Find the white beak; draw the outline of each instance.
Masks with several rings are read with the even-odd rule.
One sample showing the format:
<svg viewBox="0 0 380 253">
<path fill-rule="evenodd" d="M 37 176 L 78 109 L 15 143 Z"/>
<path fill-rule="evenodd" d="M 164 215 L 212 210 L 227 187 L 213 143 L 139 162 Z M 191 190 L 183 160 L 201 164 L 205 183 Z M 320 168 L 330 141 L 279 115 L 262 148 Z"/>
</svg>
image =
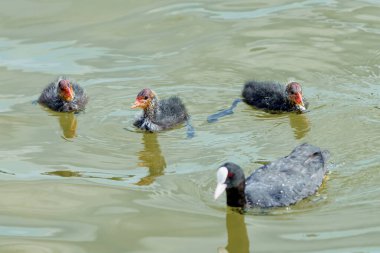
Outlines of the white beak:
<svg viewBox="0 0 380 253">
<path fill-rule="evenodd" d="M 306 108 L 305 107 L 301 105 L 297 105 L 297 106 L 301 112 L 305 112 L 306 110 Z"/>
<path fill-rule="evenodd" d="M 220 184 L 218 183 L 214 193 L 214 199 L 216 200 L 225 190 L 227 186 L 226 184 Z"/>
<path fill-rule="evenodd" d="M 227 186 L 225 183 L 226 180 L 228 175 L 228 169 L 225 167 L 220 167 L 217 172 L 217 186 L 215 190 L 214 197 L 214 199 L 217 199 L 225 190 Z"/>
</svg>

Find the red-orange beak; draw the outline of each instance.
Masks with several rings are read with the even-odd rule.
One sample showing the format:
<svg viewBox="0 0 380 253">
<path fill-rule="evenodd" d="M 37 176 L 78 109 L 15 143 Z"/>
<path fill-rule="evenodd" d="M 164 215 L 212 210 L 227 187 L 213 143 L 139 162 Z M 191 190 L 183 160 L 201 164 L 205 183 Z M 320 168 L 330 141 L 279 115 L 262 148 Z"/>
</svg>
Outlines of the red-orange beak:
<svg viewBox="0 0 380 253">
<path fill-rule="evenodd" d="M 303 99 L 301 93 L 300 94 L 299 92 L 295 94 L 295 102 L 296 104 L 304 106 Z"/>
<path fill-rule="evenodd" d="M 293 98 L 295 103 L 300 109 L 301 110 L 306 110 L 303 100 L 302 95 L 300 92 L 296 92 L 298 93 L 295 93 Z"/>
<path fill-rule="evenodd" d="M 131 107 L 131 109 L 140 108 L 145 108 L 145 104 L 144 101 L 138 98 L 137 97 L 134 103 Z"/>
<path fill-rule="evenodd" d="M 62 96 L 65 101 L 71 101 L 73 100 L 75 95 L 73 89 L 71 85 L 68 87 L 67 87 L 63 90 L 62 91 Z"/>
</svg>

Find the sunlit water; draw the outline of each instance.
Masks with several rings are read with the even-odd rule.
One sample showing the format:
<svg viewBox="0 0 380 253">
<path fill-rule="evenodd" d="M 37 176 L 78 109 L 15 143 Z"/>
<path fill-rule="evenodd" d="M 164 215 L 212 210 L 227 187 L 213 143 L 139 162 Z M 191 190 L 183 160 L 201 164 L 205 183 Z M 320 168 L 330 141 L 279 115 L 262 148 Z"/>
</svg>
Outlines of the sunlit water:
<svg viewBox="0 0 380 253">
<path fill-rule="evenodd" d="M 332 0 L 280 1 L 209 1 L 187 2 L 165 1 L 5 1 L 0 4 L 0 222 L 0 252 L 225 252 L 310 252 L 315 253 L 380 252 L 380 172 L 379 139 L 380 121 L 380 57 L 379 40 L 380 32 L 380 1 L 336 1 Z M 327 149 L 332 153 L 329 178 L 317 194 L 291 207 L 262 212 L 250 211 L 243 216 L 228 213 L 223 200 L 212 200 L 216 168 L 225 161 L 233 161 L 241 165 L 247 174 L 262 164 L 288 154 L 294 146 L 303 142 L 309 142 Z M 243 103 L 236 106 L 235 113 L 212 124 L 206 123 L 207 116 L 229 106 L 234 99 L 239 97 L 243 82 L 253 78 L 260 80 L 297 81 L 303 84 L 305 94 L 311 105 L 309 113 L 275 115 L 255 110 Z M 179 94 L 187 106 L 195 131 L 195 138 L 187 139 L 184 127 L 156 134 L 145 134 L 132 128 L 132 123 L 137 112 L 129 109 L 137 93 L 142 87 L 151 87 L 162 97 Z M 85 88 L 90 98 L 86 111 L 77 115 L 54 113 L 34 103 L 43 88 L 60 74 L 69 75 Z"/>
</svg>

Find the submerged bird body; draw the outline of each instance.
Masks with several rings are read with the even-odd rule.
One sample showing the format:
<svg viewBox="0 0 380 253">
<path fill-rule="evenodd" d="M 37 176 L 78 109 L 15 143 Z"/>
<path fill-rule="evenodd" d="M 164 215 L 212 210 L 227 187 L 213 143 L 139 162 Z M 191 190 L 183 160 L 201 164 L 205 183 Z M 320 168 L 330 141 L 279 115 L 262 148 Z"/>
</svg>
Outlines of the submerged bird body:
<svg viewBox="0 0 380 253">
<path fill-rule="evenodd" d="M 329 156 L 329 152 L 312 145 L 306 143 L 296 147 L 289 155 L 261 167 L 256 170 L 245 180 L 244 173 L 238 165 L 231 163 L 224 164 L 218 171 L 218 186 L 214 197 L 220 196 L 224 186 L 227 194 L 227 204 L 230 206 L 242 207 L 246 205 L 260 208 L 288 206 L 315 193 L 320 186 L 327 171 L 327 160 Z"/>
<path fill-rule="evenodd" d="M 260 109 L 263 109 L 271 111 L 281 111 L 285 112 L 296 111 L 301 111 L 308 107 L 308 103 L 302 100 L 302 92 L 299 84 L 294 82 L 290 83 L 286 86 L 279 83 L 266 81 L 248 81 L 244 86 L 242 93 L 243 101 L 250 105 L 254 106 Z"/>
<path fill-rule="evenodd" d="M 37 102 L 55 111 L 62 112 L 66 112 L 79 111 L 84 110 L 86 105 L 88 101 L 88 98 L 83 89 L 76 83 L 69 80 L 65 78 L 60 78 L 55 81 L 49 84 L 42 92 Z"/>
<path fill-rule="evenodd" d="M 309 104 L 303 97 L 301 85 L 296 82 L 290 82 L 285 86 L 279 83 L 270 81 L 257 81 L 253 80 L 245 83 L 242 92 L 242 99 L 235 99 L 231 107 L 217 113 L 213 114 L 208 117 L 208 122 L 216 122 L 220 118 L 227 115 L 233 114 L 233 110 L 241 100 L 250 105 L 260 109 L 275 113 L 282 112 L 305 112 Z"/>
<path fill-rule="evenodd" d="M 131 108 L 142 108 L 143 112 L 137 119 L 133 124 L 140 129 L 153 132 L 164 130 L 172 128 L 189 120 L 189 116 L 187 112 L 185 107 L 180 98 L 174 96 L 167 99 L 159 100 L 156 94 L 151 90 L 146 88 L 141 91 L 137 96 L 135 103 Z"/>
</svg>

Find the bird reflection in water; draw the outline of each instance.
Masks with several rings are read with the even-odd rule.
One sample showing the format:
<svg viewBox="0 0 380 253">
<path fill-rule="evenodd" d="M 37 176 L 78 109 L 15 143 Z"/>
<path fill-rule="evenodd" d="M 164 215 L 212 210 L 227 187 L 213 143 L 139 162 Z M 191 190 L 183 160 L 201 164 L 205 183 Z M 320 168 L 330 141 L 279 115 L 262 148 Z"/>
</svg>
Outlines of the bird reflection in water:
<svg viewBox="0 0 380 253">
<path fill-rule="evenodd" d="M 216 251 L 219 253 L 249 253 L 249 240 L 247 231 L 245 223 L 245 219 L 244 212 L 241 208 L 231 207 L 227 207 L 226 212 L 226 224 L 228 239 L 228 243 L 225 248 L 221 247 Z"/>
<path fill-rule="evenodd" d="M 68 139 L 70 139 L 76 137 L 77 119 L 74 113 L 59 113 L 58 115 L 59 123 L 63 133 L 63 138 Z"/>
<path fill-rule="evenodd" d="M 290 125 L 294 132 L 294 137 L 298 140 L 299 140 L 305 137 L 308 132 L 310 131 L 311 127 L 310 128 L 310 123 L 306 115 L 302 114 L 291 113 L 287 116 L 289 116 L 289 121 Z"/>
<path fill-rule="evenodd" d="M 141 167 L 147 167 L 149 170 L 149 175 L 145 177 L 140 179 L 141 180 L 135 184 L 140 185 L 149 185 L 153 183 L 156 177 L 160 176 L 164 174 L 164 169 L 166 168 L 166 164 L 164 156 L 162 155 L 156 133 L 143 133 L 143 137 L 142 139 L 144 147 L 138 154 L 140 161 L 138 164 Z"/>
</svg>

